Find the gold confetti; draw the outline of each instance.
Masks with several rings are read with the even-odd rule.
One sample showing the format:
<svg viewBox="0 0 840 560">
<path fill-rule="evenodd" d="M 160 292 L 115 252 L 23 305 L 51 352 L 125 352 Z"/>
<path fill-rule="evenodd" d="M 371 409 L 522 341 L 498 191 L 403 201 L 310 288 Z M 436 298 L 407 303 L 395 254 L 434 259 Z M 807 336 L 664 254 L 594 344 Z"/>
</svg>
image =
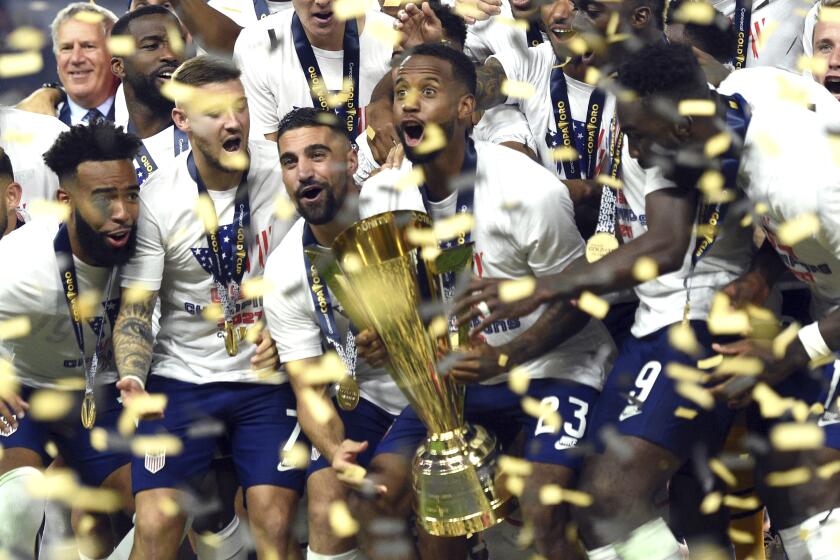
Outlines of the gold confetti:
<svg viewBox="0 0 840 560">
<path fill-rule="evenodd" d="M 45 216 L 53 217 L 63 222 L 69 218 L 70 212 L 70 208 L 69 204 L 59 202 L 50 200 L 39 199 L 30 202 L 27 209 L 33 218 Z"/>
<path fill-rule="evenodd" d="M 504 80 L 501 87 L 501 93 L 509 98 L 528 100 L 535 95 L 535 87 L 531 84 L 527 82 L 508 80 Z"/>
<path fill-rule="evenodd" d="M 658 264 L 653 258 L 646 256 L 642 256 L 635 261 L 632 271 L 633 277 L 640 282 L 646 282 L 655 278 L 658 276 Z"/>
<path fill-rule="evenodd" d="M 90 433 L 90 442 L 92 447 L 96 450 L 102 452 L 108 450 L 108 435 L 106 430 L 100 427 L 94 427 Z"/>
<path fill-rule="evenodd" d="M 718 170 L 708 170 L 703 173 L 698 181 L 698 186 L 703 193 L 708 197 L 721 192 L 723 189 L 725 182 L 723 175 Z"/>
<path fill-rule="evenodd" d="M 203 308 L 201 312 L 202 318 L 206 321 L 214 324 L 224 319 L 224 312 L 220 304 L 216 303 L 211 303 Z"/>
<path fill-rule="evenodd" d="M 403 39 L 404 34 L 383 21 L 371 21 L 365 23 L 365 31 L 370 33 L 371 37 L 391 48 L 399 46 Z"/>
<path fill-rule="evenodd" d="M 574 54 L 578 55 L 582 55 L 589 51 L 590 47 L 584 38 L 576 35 L 571 38 L 566 44 L 566 47 Z"/>
<path fill-rule="evenodd" d="M 346 367 L 334 350 L 326 352 L 312 363 L 309 363 L 301 369 L 300 364 L 295 362 L 288 364 L 289 374 L 293 376 L 300 376 L 309 386 L 318 386 L 337 382 L 347 375 Z"/>
<path fill-rule="evenodd" d="M 720 365 L 715 369 L 715 373 L 720 374 L 727 374 L 753 376 L 760 374 L 764 368 L 764 364 L 760 358 L 748 356 L 725 356 Z"/>
<path fill-rule="evenodd" d="M 171 434 L 161 434 L 150 436 L 135 436 L 131 442 L 131 451 L 135 456 L 142 457 L 149 453 L 164 453 L 171 456 L 180 454 L 183 449 L 183 443 L 179 438 Z"/>
<path fill-rule="evenodd" d="M 823 479 L 827 479 L 831 478 L 840 472 L 840 461 L 832 461 L 832 462 L 825 464 L 821 466 L 816 469 L 817 476 Z"/>
<path fill-rule="evenodd" d="M 427 123 L 423 132 L 423 140 L 412 150 L 420 155 L 429 154 L 445 148 L 447 143 L 445 135 L 441 127 L 434 123 Z"/>
<path fill-rule="evenodd" d="M 506 489 L 513 495 L 518 497 L 522 495 L 525 487 L 525 481 L 522 477 L 516 476 L 508 476 L 505 480 Z"/>
<path fill-rule="evenodd" d="M 509 356 L 507 354 L 501 353 L 499 356 L 498 361 L 498 365 L 503 368 L 507 366 L 509 360 Z"/>
<path fill-rule="evenodd" d="M 840 7 L 824 5 L 820 7 L 819 14 L 819 21 L 827 23 L 840 23 Z"/>
<path fill-rule="evenodd" d="M 707 380 L 708 375 L 702 371 L 677 362 L 669 362 L 666 366 L 666 372 L 669 377 L 677 381 L 692 383 L 703 383 Z"/>
<path fill-rule="evenodd" d="M 720 354 L 717 354 L 701 360 L 697 361 L 697 368 L 706 370 L 714 368 L 718 366 L 723 360 L 724 356 Z"/>
<path fill-rule="evenodd" d="M 757 132 L 751 137 L 762 153 L 762 155 L 769 158 L 777 157 L 782 153 L 776 137 L 766 132 Z"/>
<path fill-rule="evenodd" d="M 545 484 L 540 488 L 539 495 L 539 500 L 542 505 L 557 505 L 561 503 L 563 499 L 563 488 L 556 484 Z"/>
<path fill-rule="evenodd" d="M 445 336 L 448 332 L 448 321 L 445 317 L 441 316 L 435 316 L 430 322 L 428 328 L 429 335 L 433 338 L 437 338 Z"/>
<path fill-rule="evenodd" d="M 620 21 L 619 12 L 611 12 L 606 29 L 606 34 L 609 36 L 616 35 Z"/>
<path fill-rule="evenodd" d="M 730 487 L 735 487 L 737 483 L 737 479 L 735 476 L 719 459 L 714 458 L 709 461 L 709 468 Z"/>
<path fill-rule="evenodd" d="M 248 153 L 244 151 L 229 153 L 223 150 L 218 158 L 222 166 L 226 168 L 243 171 L 248 169 L 250 164 L 250 159 Z"/>
<path fill-rule="evenodd" d="M 366 136 L 368 139 L 368 141 L 373 141 L 376 135 L 375 131 L 371 126 L 367 126 L 366 130 L 365 131 Z"/>
<path fill-rule="evenodd" d="M 498 15 L 493 18 L 493 22 L 499 24 L 518 29 L 525 31 L 528 29 L 528 24 L 525 20 L 513 18 L 505 17 L 507 16 Z"/>
<path fill-rule="evenodd" d="M 729 134 L 725 132 L 721 132 L 711 137 L 706 143 L 704 149 L 705 156 L 708 158 L 713 158 L 726 152 L 731 145 L 731 138 Z"/>
<path fill-rule="evenodd" d="M 760 414 L 765 418 L 778 418 L 792 407 L 792 399 L 782 399 L 775 390 L 765 383 L 760 382 L 755 385 L 752 392 L 752 396 L 759 406 Z"/>
<path fill-rule="evenodd" d="M 87 10 L 85 11 L 81 11 L 76 13 L 73 17 L 77 20 L 84 23 L 93 24 L 98 24 L 102 22 L 104 18 L 104 15 L 100 13 Z"/>
<path fill-rule="evenodd" d="M 163 515 L 171 518 L 176 516 L 180 513 L 181 509 L 177 502 L 171 497 L 166 496 L 158 500 L 157 504 L 158 508 Z"/>
<path fill-rule="evenodd" d="M 729 297 L 721 292 L 717 292 L 713 297 L 712 304 L 707 321 L 710 333 L 717 335 L 730 334 L 744 334 L 748 332 L 750 328 L 750 324 L 749 317 L 746 311 L 740 310 L 733 311 L 730 306 L 730 301 Z"/>
<path fill-rule="evenodd" d="M 162 84 L 160 88 L 160 93 L 180 106 L 191 103 L 199 95 L 199 91 L 196 87 L 181 83 L 174 79 L 170 79 Z M 200 95 L 207 95 L 205 93 Z"/>
<path fill-rule="evenodd" d="M 78 490 L 79 486 L 76 476 L 71 470 L 64 468 L 52 468 L 44 471 L 42 479 L 31 481 L 27 484 L 27 491 L 34 497 L 55 500 L 63 500 L 69 498 Z"/>
<path fill-rule="evenodd" d="M 779 451 L 787 451 L 817 449 L 823 445 L 825 440 L 825 435 L 822 429 L 815 424 L 807 423 L 797 423 L 789 422 L 776 425 L 772 429 L 770 433 L 770 441 L 772 446 Z"/>
<path fill-rule="evenodd" d="M 89 512 L 112 513 L 119 511 L 122 507 L 122 500 L 120 495 L 117 491 L 105 488 L 89 488 L 83 487 L 74 493 L 68 504 L 72 507 Z"/>
<path fill-rule="evenodd" d="M 511 391 L 520 395 L 524 395 L 526 392 L 530 382 L 530 374 L 527 369 L 520 366 L 516 366 L 509 372 L 508 379 L 508 385 Z"/>
<path fill-rule="evenodd" d="M 533 471 L 533 466 L 531 462 L 521 458 L 507 455 L 500 455 L 498 461 L 498 465 L 502 472 L 508 475 L 513 476 L 527 477 L 531 475 Z"/>
<path fill-rule="evenodd" d="M 439 246 L 433 245 L 427 245 L 422 248 L 421 252 L 421 256 L 425 261 L 430 262 L 434 262 L 442 252 Z"/>
<path fill-rule="evenodd" d="M 730 527 L 728 530 L 728 534 L 730 538 L 734 543 L 739 544 L 751 544 L 755 542 L 754 536 L 749 532 L 740 530 Z"/>
<path fill-rule="evenodd" d="M 247 279 L 241 284 L 242 294 L 245 298 L 251 299 L 260 298 L 271 292 L 275 288 L 272 282 L 264 277 L 260 276 L 261 277 Z"/>
<path fill-rule="evenodd" d="M 120 36 L 113 36 L 108 39 L 107 45 L 111 55 L 117 57 L 130 56 L 136 51 L 136 45 L 133 36 L 122 35 Z"/>
<path fill-rule="evenodd" d="M 678 111 L 680 115 L 687 116 L 714 116 L 716 111 L 716 105 L 711 99 L 686 99 L 680 101 L 678 105 Z"/>
<path fill-rule="evenodd" d="M 407 188 L 412 189 L 416 189 L 425 182 L 425 176 L 421 167 L 418 166 L 414 167 L 408 172 L 400 176 L 400 177 L 396 182 L 394 187 L 398 193 Z"/>
<path fill-rule="evenodd" d="M 166 28 L 169 45 L 173 52 L 179 55 L 184 52 L 184 40 L 183 40 L 180 27 L 168 22 Z"/>
<path fill-rule="evenodd" d="M 701 503 L 700 508 L 700 512 L 705 515 L 708 515 L 717 512 L 722 504 L 723 499 L 720 492 L 715 491 L 707 494 Z"/>
<path fill-rule="evenodd" d="M 30 408 L 29 412 L 33 419 L 45 422 L 57 421 L 67 415 L 74 404 L 74 400 L 73 395 L 65 391 L 59 391 L 47 389 L 42 389 L 34 392 L 29 399 Z"/>
<path fill-rule="evenodd" d="M 471 230 L 474 226 L 475 222 L 475 218 L 473 214 L 464 212 L 459 212 L 443 220 L 437 220 L 434 222 L 433 229 L 435 235 L 438 240 L 448 240 L 458 237 Z"/>
<path fill-rule="evenodd" d="M 54 459 L 59 455 L 59 451 L 57 446 L 54 441 L 50 440 L 45 444 L 45 450 L 48 456 Z"/>
<path fill-rule="evenodd" d="M 123 289 L 121 298 L 123 304 L 133 304 L 145 302 L 152 296 L 152 292 L 142 287 L 138 284 L 134 284 Z"/>
<path fill-rule="evenodd" d="M 812 213 L 804 213 L 780 225 L 778 229 L 777 236 L 780 242 L 785 245 L 794 246 L 804 240 L 814 236 L 818 233 L 820 228 L 819 221 L 816 215 Z"/>
<path fill-rule="evenodd" d="M 700 351 L 700 346 L 693 329 L 688 321 L 681 321 L 669 327 L 668 334 L 668 340 L 670 345 L 681 352 L 691 355 L 697 355 Z"/>
<path fill-rule="evenodd" d="M 590 507 L 594 501 L 593 497 L 589 494 L 581 491 L 569 489 L 563 489 L 563 501 L 571 504 L 577 507 Z"/>
<path fill-rule="evenodd" d="M 580 296 L 578 300 L 578 308 L 582 311 L 598 319 L 603 319 L 608 312 L 610 306 L 608 302 L 602 298 L 588 291 L 584 291 Z"/>
<path fill-rule="evenodd" d="M 608 175 L 601 174 L 596 177 L 595 180 L 597 183 L 608 186 L 614 189 L 620 189 L 623 187 L 623 183 L 620 179 L 612 177 Z"/>
<path fill-rule="evenodd" d="M 8 340 L 25 337 L 31 332 L 31 324 L 28 316 L 22 315 L 0 322 L 0 340 Z"/>
<path fill-rule="evenodd" d="M 552 150 L 551 156 L 554 161 L 577 161 L 579 158 L 579 152 L 574 148 L 570 146 L 562 146 Z"/>
<path fill-rule="evenodd" d="M 274 213 L 280 220 L 289 221 L 296 217 L 297 211 L 294 205 L 285 193 L 279 193 L 275 200 Z"/>
<path fill-rule="evenodd" d="M 86 537 L 97 524 L 96 520 L 93 516 L 88 514 L 84 514 L 81 518 L 79 522 L 78 529 L 79 534 Z"/>
<path fill-rule="evenodd" d="M 301 442 L 297 442 L 289 449 L 284 448 L 281 450 L 280 457 L 284 466 L 290 466 L 296 469 L 302 470 L 307 468 L 309 464 L 311 455 L 309 447 L 305 444 Z"/>
<path fill-rule="evenodd" d="M 549 402 L 545 400 L 541 401 L 531 397 L 526 396 L 521 399 L 521 405 L 526 414 L 541 420 L 546 427 L 550 429 L 550 433 L 559 433 L 562 423 L 562 419 L 558 411 L 552 408 Z"/>
<path fill-rule="evenodd" d="M 302 388 L 298 395 L 298 406 L 306 409 L 306 410 L 318 424 L 325 425 L 335 416 L 335 412 L 334 408 L 330 402 L 314 390 L 308 387 Z"/>
<path fill-rule="evenodd" d="M 714 8 L 708 3 L 700 1 L 700 2 L 691 1 L 691 2 L 682 2 L 674 14 L 674 21 L 685 23 L 693 23 L 705 26 L 710 25 L 714 20 L 716 12 Z"/>
<path fill-rule="evenodd" d="M 517 279 L 502 281 L 498 287 L 499 300 L 504 303 L 512 302 L 527 298 L 533 294 L 536 286 L 536 279 L 532 277 L 525 277 Z"/>
<path fill-rule="evenodd" d="M 714 398 L 710 391 L 696 384 L 685 382 L 678 382 L 675 388 L 677 393 L 681 396 L 693 402 L 705 410 L 710 410 L 714 405 Z"/>
<path fill-rule="evenodd" d="M 811 479 L 811 471 L 806 467 L 798 467 L 789 470 L 772 472 L 767 475 L 765 479 L 767 485 L 771 487 L 786 487 L 804 484 Z"/>
<path fill-rule="evenodd" d="M 34 27 L 25 25 L 15 28 L 6 38 L 6 45 L 13 50 L 24 51 L 37 51 L 43 48 L 48 43 L 44 33 L 40 30 Z"/>
<path fill-rule="evenodd" d="M 755 509 L 761 506 L 761 503 L 757 497 L 753 496 L 741 497 L 733 495 L 726 495 L 723 500 L 723 504 L 731 508 L 747 510 Z"/>
<path fill-rule="evenodd" d="M 602 75 L 600 71 L 596 68 L 591 66 L 587 68 L 584 78 L 584 82 L 590 85 L 596 85 L 600 80 Z"/>
<path fill-rule="evenodd" d="M 697 410 L 683 407 L 679 405 L 674 412 L 674 416 L 685 419 L 689 420 L 693 420 L 697 416 L 698 412 Z"/>
<path fill-rule="evenodd" d="M 339 538 L 348 538 L 354 536 L 359 530 L 359 524 L 352 515 L 346 503 L 342 500 L 334 500 L 329 507 L 329 523 L 333 534 Z"/>
<path fill-rule="evenodd" d="M 205 232 L 210 233 L 216 232 L 218 228 L 218 219 L 215 206 L 210 196 L 205 193 L 199 195 L 196 205 L 195 211 L 203 224 Z"/>
<path fill-rule="evenodd" d="M 772 344 L 772 351 L 775 358 L 779 359 L 783 358 L 790 343 L 797 339 L 798 331 L 800 327 L 798 323 L 793 323 L 774 338 Z"/>
</svg>

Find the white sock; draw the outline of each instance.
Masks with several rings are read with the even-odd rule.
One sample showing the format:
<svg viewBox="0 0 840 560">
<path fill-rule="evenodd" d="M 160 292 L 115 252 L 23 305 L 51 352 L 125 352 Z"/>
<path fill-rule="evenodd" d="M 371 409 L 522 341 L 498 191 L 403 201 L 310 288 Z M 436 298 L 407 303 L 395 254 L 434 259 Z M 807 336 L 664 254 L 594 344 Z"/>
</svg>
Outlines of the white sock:
<svg viewBox="0 0 840 560">
<path fill-rule="evenodd" d="M 241 525 L 239 518 L 235 516 L 228 526 L 217 533 L 197 535 L 195 542 L 196 554 L 199 560 L 247 560 L 248 553 L 244 536 L 244 529 Z"/>
<path fill-rule="evenodd" d="M 808 551 L 808 548 L 805 542 L 801 537 L 801 525 L 796 525 L 786 529 L 780 530 L 779 533 L 783 545 L 784 551 L 789 560 L 811 560 L 811 556 Z"/>
<path fill-rule="evenodd" d="M 33 467 L 20 467 L 12 470 L 0 477 L 0 550 L 5 549 L 15 555 L 19 554 L 27 557 L 34 554 L 36 540 L 45 515 L 46 501 L 42 498 L 33 497 L 28 490 L 29 486 L 38 484 L 44 479 L 41 471 Z"/>
<path fill-rule="evenodd" d="M 625 541 L 615 546 L 623 560 L 682 560 L 679 543 L 662 518 L 657 518 L 635 529 Z"/>
<path fill-rule="evenodd" d="M 829 560 L 837 558 L 840 547 L 840 509 L 833 509 L 818 514 L 808 519 L 801 524 L 801 528 L 804 534 L 805 543 L 812 560 Z"/>
<path fill-rule="evenodd" d="M 135 528 L 133 526 L 126 534 L 122 540 L 107 558 L 107 560 L 128 560 L 133 545 Z"/>
<path fill-rule="evenodd" d="M 339 554 L 331 555 L 323 554 L 312 551 L 311 547 L 307 547 L 306 560 L 362 560 L 358 548 Z"/>
<path fill-rule="evenodd" d="M 589 560 L 621 560 L 613 544 L 610 544 L 587 552 L 587 556 Z"/>
</svg>

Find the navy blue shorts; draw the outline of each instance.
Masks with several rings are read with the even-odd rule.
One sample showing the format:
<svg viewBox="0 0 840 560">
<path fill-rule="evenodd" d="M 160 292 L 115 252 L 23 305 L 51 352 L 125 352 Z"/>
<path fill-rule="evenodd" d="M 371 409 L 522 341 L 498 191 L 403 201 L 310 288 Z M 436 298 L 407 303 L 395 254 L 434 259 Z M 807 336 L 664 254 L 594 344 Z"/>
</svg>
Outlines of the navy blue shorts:
<svg viewBox="0 0 840 560">
<path fill-rule="evenodd" d="M 183 445 L 182 452 L 169 456 L 151 448 L 144 457 L 135 457 L 132 462 L 132 481 L 134 494 L 147 489 L 183 487 L 195 483 L 209 470 L 217 448 L 219 430 L 207 429 L 218 425 L 227 436 L 240 485 L 245 489 L 255 485 L 265 484 L 286 487 L 302 493 L 305 481 L 305 471 L 280 461 L 281 452 L 299 442 L 310 446 L 297 421 L 296 400 L 290 384 L 275 385 L 248 383 L 218 383 L 194 384 L 152 375 L 148 381 L 148 392 L 168 395 L 168 403 L 163 419 L 139 422 L 137 435 L 171 434 L 179 438 Z"/>
<path fill-rule="evenodd" d="M 391 426 L 396 417 L 364 398 L 360 398 L 358 405 L 353 411 L 342 410 L 333 399 L 338 414 L 344 424 L 345 438 L 358 442 L 367 441 L 369 445 L 365 451 L 357 456 L 356 461 L 360 466 L 367 468 L 380 441 Z M 307 472 L 307 477 L 321 469 L 331 466 L 313 445 L 312 452 L 312 460 Z"/>
<path fill-rule="evenodd" d="M 0 434 L 0 445 L 7 449 L 18 448 L 26 448 L 39 454 L 45 467 L 53 460 L 44 449 L 48 441 L 53 441 L 69 467 L 74 470 L 86 486 L 98 487 L 113 472 L 131 461 L 131 456 L 126 453 L 111 451 L 98 451 L 90 445 L 90 432 L 81 425 L 80 409 L 83 396 L 83 391 L 73 391 L 74 400 L 73 405 L 65 416 L 59 420 L 47 422 L 33 419 L 30 414 L 20 420 L 17 430 L 7 437 Z M 96 415 L 95 426 L 114 432 L 122 407 L 118 400 L 119 394 L 114 384 L 100 385 L 95 389 Z M 28 402 L 36 389 L 23 386 L 20 396 Z"/>
<path fill-rule="evenodd" d="M 481 425 L 496 435 L 504 452 L 522 430 L 525 435 L 524 457 L 531 461 L 566 466 L 573 469 L 580 468 L 582 457 L 574 448 L 587 432 L 592 408 L 598 396 L 598 391 L 592 387 L 568 381 L 555 379 L 532 379 L 529 384 L 527 395 L 543 402 L 559 413 L 563 421 L 560 433 L 556 432 L 540 418 L 536 418 L 525 413 L 521 406 L 522 396 L 510 390 L 506 383 L 494 385 L 469 385 L 466 390 L 465 405 L 465 418 L 467 422 Z M 425 438 L 428 430 L 410 406 L 399 415 L 377 448 L 375 454 L 388 453 L 398 453 L 411 458 Z"/>
<path fill-rule="evenodd" d="M 714 456 L 725 442 L 734 415 L 725 402 L 717 402 L 711 410 L 706 411 L 676 392 L 676 381 L 665 373 L 668 363 L 678 363 L 697 368 L 697 360 L 711 355 L 712 338 L 704 321 L 690 321 L 702 350 L 700 356 L 690 356 L 672 347 L 668 340 L 668 326 L 642 338 L 629 336 L 620 349 L 618 357 L 608 377 L 600 398 L 595 406 L 590 433 L 598 450 L 603 450 L 605 444 L 598 435 L 606 426 L 614 426 L 621 435 L 638 437 L 670 451 L 683 460 L 688 458 L 695 446 L 702 445 Z M 697 415 L 690 419 L 674 415 L 678 406 L 697 411 Z"/>
</svg>

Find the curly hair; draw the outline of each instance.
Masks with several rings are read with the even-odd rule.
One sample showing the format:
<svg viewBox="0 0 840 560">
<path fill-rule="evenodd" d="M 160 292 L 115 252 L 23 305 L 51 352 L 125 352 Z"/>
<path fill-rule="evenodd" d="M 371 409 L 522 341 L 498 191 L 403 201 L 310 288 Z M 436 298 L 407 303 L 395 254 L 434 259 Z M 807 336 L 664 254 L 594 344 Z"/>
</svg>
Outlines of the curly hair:
<svg viewBox="0 0 840 560">
<path fill-rule="evenodd" d="M 92 121 L 89 125 L 77 125 L 60 134 L 50 149 L 44 154 L 43 158 L 48 167 L 63 181 L 74 177 L 80 164 L 89 161 L 107 161 L 127 159 L 133 159 L 142 143 L 135 135 L 124 132 L 123 127 L 117 127 L 111 122 L 104 119 Z"/>
</svg>

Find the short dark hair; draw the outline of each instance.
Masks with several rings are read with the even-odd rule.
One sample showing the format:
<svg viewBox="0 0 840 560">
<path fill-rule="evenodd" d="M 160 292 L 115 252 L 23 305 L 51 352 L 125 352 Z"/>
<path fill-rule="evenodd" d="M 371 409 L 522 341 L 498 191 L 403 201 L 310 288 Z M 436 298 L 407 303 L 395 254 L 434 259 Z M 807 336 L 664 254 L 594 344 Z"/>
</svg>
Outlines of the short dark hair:
<svg viewBox="0 0 840 560">
<path fill-rule="evenodd" d="M 441 22 L 444 36 L 447 40 L 457 43 L 462 50 L 466 44 L 467 32 L 466 24 L 462 18 L 453 12 L 449 6 L 444 5 L 437 0 L 428 3 L 436 16 Z"/>
<path fill-rule="evenodd" d="M 12 163 L 10 158 L 6 152 L 4 148 L 0 147 L 0 179 L 9 179 L 10 181 L 14 181 L 14 172 Z"/>
<path fill-rule="evenodd" d="M 174 13 L 167 8 L 161 5 L 146 5 L 126 13 L 121 16 L 114 25 L 111 31 L 111 36 L 115 36 L 130 35 L 129 28 L 132 21 L 148 16 L 157 15 L 162 15 L 172 18 L 175 23 L 180 27 L 180 21 Z"/>
<path fill-rule="evenodd" d="M 316 127 L 326 127 L 347 138 L 347 130 L 335 113 L 331 111 L 326 111 L 309 107 L 302 107 L 293 109 L 284 115 L 279 124 L 277 132 L 278 139 L 287 131 L 303 128 Z"/>
<path fill-rule="evenodd" d="M 635 0 L 637 6 L 647 6 L 651 11 L 657 29 L 664 30 L 665 14 L 666 8 L 669 4 L 667 0 Z"/>
<path fill-rule="evenodd" d="M 401 58 L 401 63 L 411 56 L 427 56 L 437 58 L 447 62 L 451 65 L 454 78 L 462 83 L 471 95 L 475 95 L 477 88 L 477 79 L 475 67 L 468 57 L 463 53 L 441 43 L 425 43 L 412 48 L 406 51 Z"/>
<path fill-rule="evenodd" d="M 182 63 L 172 76 L 172 80 L 179 83 L 195 87 L 216 83 L 222 83 L 239 79 L 241 75 L 240 70 L 229 60 L 206 54 L 191 58 Z"/>
<path fill-rule="evenodd" d="M 642 97 L 650 96 L 665 97 L 675 100 L 708 97 L 708 86 L 704 75 L 689 45 L 658 43 L 649 45 L 630 55 L 619 68 L 618 79 L 620 84 Z"/>
<path fill-rule="evenodd" d="M 82 163 L 90 161 L 132 160 L 142 143 L 135 135 L 124 132 L 123 127 L 117 127 L 110 121 L 103 119 L 92 121 L 89 125 L 76 125 L 60 134 L 50 149 L 44 154 L 43 158 L 49 168 L 62 180 L 75 176 L 78 166 Z"/>
</svg>

